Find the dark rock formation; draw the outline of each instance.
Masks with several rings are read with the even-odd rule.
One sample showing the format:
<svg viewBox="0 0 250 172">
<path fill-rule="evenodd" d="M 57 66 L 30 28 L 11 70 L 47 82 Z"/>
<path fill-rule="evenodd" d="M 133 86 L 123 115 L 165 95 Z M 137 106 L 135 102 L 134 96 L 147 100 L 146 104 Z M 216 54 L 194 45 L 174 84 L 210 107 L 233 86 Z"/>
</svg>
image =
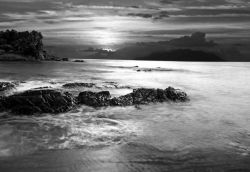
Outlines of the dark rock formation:
<svg viewBox="0 0 250 172">
<path fill-rule="evenodd" d="M 132 92 L 133 98 L 133 103 L 136 104 L 147 104 L 153 102 L 164 102 L 169 101 L 180 102 L 184 102 L 188 100 L 187 94 L 184 92 L 178 89 L 175 89 L 171 87 L 169 87 L 164 90 L 162 89 L 146 89 L 142 88 L 133 90 L 133 94 Z"/>
<path fill-rule="evenodd" d="M 82 60 L 75 60 L 72 62 L 75 62 L 82 63 L 86 61 Z"/>
<path fill-rule="evenodd" d="M 79 103 L 87 105 L 96 107 L 107 106 L 127 106 L 145 104 L 160 102 L 174 101 L 175 102 L 184 102 L 189 100 L 187 94 L 179 89 L 175 89 L 171 87 L 169 87 L 164 90 L 162 89 L 150 89 L 142 88 L 133 90 L 133 92 L 129 94 L 123 96 L 117 97 L 111 99 L 110 93 L 108 91 L 95 93 L 90 91 L 83 92 L 79 94 L 78 99 Z"/>
<path fill-rule="evenodd" d="M 30 115 L 38 113 L 60 113 L 69 111 L 74 105 L 75 101 L 72 95 L 68 93 L 63 93 L 59 91 L 53 90 L 30 90 L 25 92 L 10 96 L 9 97 L 1 98 L 0 103 L 0 109 L 4 110 L 10 110 L 14 113 L 20 115 Z"/>
<path fill-rule="evenodd" d="M 71 94 L 67 92 L 63 92 L 51 89 L 38 89 L 30 90 L 20 93 L 6 97 L 0 96 L 0 112 L 6 111 L 10 111 L 14 114 L 21 115 L 29 115 L 46 113 L 50 113 L 54 114 L 66 112 L 72 109 L 77 104 L 82 104 L 95 107 L 116 106 L 127 106 L 147 104 L 152 103 L 173 101 L 174 102 L 184 102 L 189 100 L 189 99 L 186 93 L 178 89 L 175 89 L 171 87 L 166 88 L 168 89 L 150 89 L 142 88 L 133 90 L 133 92 L 129 94 L 118 97 L 111 98 L 110 92 L 108 91 L 97 92 L 97 93 L 89 91 L 81 92 L 76 99 Z"/>
<path fill-rule="evenodd" d="M 222 58 L 213 53 L 201 51 L 196 50 L 182 49 L 175 49 L 177 50 L 173 50 L 164 52 L 160 52 L 152 53 L 151 55 L 143 57 L 137 58 L 135 59 L 140 60 L 147 60 L 166 61 L 224 61 Z"/>
<path fill-rule="evenodd" d="M 84 91 L 86 92 L 81 92 L 78 97 L 78 100 L 80 104 L 84 104 L 90 106 L 98 107 L 103 106 L 109 106 L 110 104 L 111 95 L 110 95 L 109 91 L 104 91 L 96 93 L 89 91 Z"/>
<path fill-rule="evenodd" d="M 62 58 L 62 61 L 69 61 L 69 59 L 67 58 Z"/>
<path fill-rule="evenodd" d="M 96 85 L 93 83 L 66 83 L 68 84 L 64 84 L 63 87 L 66 88 L 71 88 L 82 87 L 86 87 L 90 88 Z"/>
<path fill-rule="evenodd" d="M 14 83 L 6 82 L 0 82 L 0 93 L 6 91 L 10 90 L 15 88 L 16 85 Z"/>
</svg>

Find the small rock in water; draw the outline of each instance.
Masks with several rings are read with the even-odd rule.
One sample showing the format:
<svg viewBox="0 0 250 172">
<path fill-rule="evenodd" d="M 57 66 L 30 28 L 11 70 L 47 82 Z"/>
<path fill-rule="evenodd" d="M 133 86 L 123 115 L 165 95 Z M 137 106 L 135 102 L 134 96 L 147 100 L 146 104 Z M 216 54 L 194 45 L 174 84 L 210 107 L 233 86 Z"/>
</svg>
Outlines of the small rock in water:
<svg viewBox="0 0 250 172">
<path fill-rule="evenodd" d="M 69 61 L 69 59 L 67 58 L 62 58 L 62 61 Z"/>
<path fill-rule="evenodd" d="M 51 89 L 53 87 L 49 86 L 46 86 L 44 87 L 33 88 L 36 90 L 45 89 Z"/>
<path fill-rule="evenodd" d="M 64 84 L 63 87 L 66 88 L 71 88 L 82 87 L 86 87 L 90 88 L 96 85 L 93 83 L 66 83 L 68 84 Z"/>
<path fill-rule="evenodd" d="M 75 60 L 72 62 L 77 62 L 82 63 L 86 61 L 82 60 Z"/>
</svg>

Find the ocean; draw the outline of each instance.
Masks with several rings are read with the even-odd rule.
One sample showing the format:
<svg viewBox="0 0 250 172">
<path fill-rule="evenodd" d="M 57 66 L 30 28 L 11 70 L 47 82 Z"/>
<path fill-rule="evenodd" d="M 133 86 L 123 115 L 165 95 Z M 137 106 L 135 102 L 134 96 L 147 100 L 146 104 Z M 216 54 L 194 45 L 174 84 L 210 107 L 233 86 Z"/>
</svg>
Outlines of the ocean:
<svg viewBox="0 0 250 172">
<path fill-rule="evenodd" d="M 0 62 L 0 81 L 16 81 L 20 82 L 16 89 L 6 94 L 10 94 L 40 87 L 50 87 L 61 90 L 63 84 L 73 82 L 95 83 L 96 87 L 88 88 L 65 89 L 74 94 L 87 90 L 96 91 L 109 90 L 112 96 L 124 95 L 136 88 L 166 88 L 170 86 L 184 90 L 189 95 L 190 101 L 183 103 L 161 103 L 139 106 L 94 108 L 86 106 L 82 106 L 69 112 L 56 115 L 50 114 L 45 114 L 41 116 L 14 116 L 6 112 L 0 114 L 0 171 L 5 172 L 9 171 L 28 172 L 68 171 L 72 172 L 93 171 L 180 171 L 250 171 L 250 63 L 237 62 L 179 62 L 112 60 L 87 60 L 83 63 L 67 62 Z"/>
</svg>

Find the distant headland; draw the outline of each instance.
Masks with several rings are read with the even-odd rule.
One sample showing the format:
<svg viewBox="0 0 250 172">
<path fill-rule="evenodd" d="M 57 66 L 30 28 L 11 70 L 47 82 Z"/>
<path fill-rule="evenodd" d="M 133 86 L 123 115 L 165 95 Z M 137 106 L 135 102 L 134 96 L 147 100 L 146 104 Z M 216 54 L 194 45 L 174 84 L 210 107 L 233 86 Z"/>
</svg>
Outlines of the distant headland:
<svg viewBox="0 0 250 172">
<path fill-rule="evenodd" d="M 36 31 L 34 31 L 28 32 L 30 31 L 19 32 L 15 30 L 7 30 L 5 31 L 0 31 L 0 61 L 68 61 L 68 59 L 67 58 L 63 58 L 57 57 L 48 53 L 44 48 L 43 43 L 43 37 L 41 33 Z"/>
<path fill-rule="evenodd" d="M 240 52 L 235 46 L 217 44 L 217 43 L 211 40 L 207 40 L 205 33 L 199 32 L 195 32 L 189 36 L 185 36 L 166 41 L 154 42 L 144 42 L 138 43 L 115 50 L 117 51 L 112 51 L 101 49 L 95 49 L 91 47 L 85 51 L 93 53 L 87 56 L 82 57 L 82 55 L 78 58 L 95 59 L 114 59 L 133 60 L 178 61 L 245 61 Z M 37 31 L 27 31 L 19 32 L 15 30 L 8 30 L 4 31 L 0 31 L 0 61 L 69 61 L 69 59 L 50 54 L 44 47 L 42 33 Z M 82 60 L 73 60 L 73 62 L 85 62 Z M 74 52 L 72 50 L 70 57 L 74 56 Z"/>
</svg>

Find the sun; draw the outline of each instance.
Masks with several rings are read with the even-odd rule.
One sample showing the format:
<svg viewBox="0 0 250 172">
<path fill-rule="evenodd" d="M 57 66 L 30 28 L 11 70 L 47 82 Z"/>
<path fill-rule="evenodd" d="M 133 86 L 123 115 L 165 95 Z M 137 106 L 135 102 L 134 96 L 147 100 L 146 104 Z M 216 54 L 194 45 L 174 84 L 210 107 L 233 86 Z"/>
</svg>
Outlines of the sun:
<svg viewBox="0 0 250 172">
<path fill-rule="evenodd" d="M 106 46 L 111 45 L 118 44 L 120 41 L 119 34 L 117 33 L 106 30 L 95 30 L 94 32 L 93 30 L 91 34 L 93 35 L 94 42 L 98 43 L 97 44 Z"/>
</svg>

